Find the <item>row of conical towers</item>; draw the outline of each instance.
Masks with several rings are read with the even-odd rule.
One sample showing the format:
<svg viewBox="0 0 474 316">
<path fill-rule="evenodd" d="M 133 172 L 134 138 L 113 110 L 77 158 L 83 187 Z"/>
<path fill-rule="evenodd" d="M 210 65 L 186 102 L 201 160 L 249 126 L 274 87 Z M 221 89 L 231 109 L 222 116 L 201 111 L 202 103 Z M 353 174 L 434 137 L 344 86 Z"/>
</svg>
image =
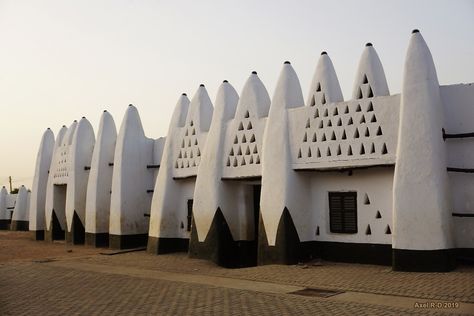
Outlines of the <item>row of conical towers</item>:
<svg viewBox="0 0 474 316">
<path fill-rule="evenodd" d="M 112 116 L 104 110 L 96 139 L 92 127 L 86 118 L 61 129 L 55 140 L 51 130 L 45 131 L 38 154 L 30 206 L 30 229 L 37 237 L 51 240 L 64 238 L 69 242 L 116 248 L 147 246 L 149 252 L 157 254 L 188 250 L 190 256 L 212 260 L 223 266 L 237 267 L 271 263 L 292 263 L 316 257 L 326 257 L 339 252 L 337 259 L 370 263 L 363 257 L 378 258 L 400 270 L 444 271 L 452 268 L 456 251 L 456 231 L 452 218 L 452 197 L 448 172 L 447 147 L 441 132 L 446 125 L 445 107 L 431 54 L 421 34 L 415 29 L 411 37 L 406 59 L 401 95 L 390 95 L 382 65 L 372 44 L 367 44 L 361 57 L 351 100 L 344 101 L 334 68 L 327 52 L 321 54 L 305 103 L 297 75 L 289 62 L 285 62 L 272 99 L 255 71 L 251 74 L 239 96 L 230 83 L 225 80 L 219 88 L 213 105 L 203 84 L 190 101 L 185 93 L 179 99 L 172 116 L 166 138 L 152 139 L 146 137 L 136 107 L 129 105 L 118 134 Z M 335 189 L 358 197 L 355 232 L 343 234 L 331 232 L 327 195 Z M 377 207 L 377 220 L 369 219 L 370 204 Z M 341 251 L 351 250 L 350 259 L 340 255 Z"/>
</svg>

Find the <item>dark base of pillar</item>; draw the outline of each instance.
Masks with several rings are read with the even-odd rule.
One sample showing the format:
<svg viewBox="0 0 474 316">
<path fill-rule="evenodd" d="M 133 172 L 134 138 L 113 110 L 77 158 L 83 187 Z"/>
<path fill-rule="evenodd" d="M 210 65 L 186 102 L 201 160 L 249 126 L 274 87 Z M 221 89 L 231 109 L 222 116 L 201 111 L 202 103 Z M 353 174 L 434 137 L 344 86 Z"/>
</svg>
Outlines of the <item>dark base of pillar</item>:
<svg viewBox="0 0 474 316">
<path fill-rule="evenodd" d="M 295 264 L 302 261 L 310 259 L 304 257 L 312 257 L 315 252 L 314 242 L 300 243 L 299 237 L 290 214 L 287 208 L 285 208 L 280 219 L 276 239 L 275 246 L 269 246 L 263 221 L 261 214 L 259 221 L 258 259 L 258 265 L 275 264 Z"/>
<path fill-rule="evenodd" d="M 18 221 L 14 220 L 11 222 L 10 229 L 13 231 L 29 231 L 29 221 Z"/>
<path fill-rule="evenodd" d="M 33 240 L 44 240 L 45 238 L 45 231 L 43 230 L 38 230 L 34 231 L 30 231 L 31 236 Z"/>
<path fill-rule="evenodd" d="M 148 234 L 121 235 L 117 235 L 109 234 L 109 248 L 118 250 L 123 249 L 137 248 L 142 247 L 146 247 L 147 244 Z"/>
<path fill-rule="evenodd" d="M 71 227 L 71 231 L 66 232 L 66 243 L 70 244 L 79 245 L 83 245 L 85 242 L 85 230 L 84 226 L 76 212 L 74 211 L 72 223 Z"/>
<path fill-rule="evenodd" d="M 259 231 L 259 244 L 258 265 L 273 264 L 294 264 L 320 258 L 325 260 L 354 263 L 360 263 L 386 265 L 391 265 L 392 259 L 392 250 L 391 245 L 383 244 L 368 244 L 312 241 L 300 242 L 298 235 L 289 211 L 285 208 L 279 223 L 275 246 L 270 246 L 269 247 L 262 219 L 260 216 Z"/>
<path fill-rule="evenodd" d="M 58 219 L 54 210 L 53 210 L 51 219 L 50 224 L 50 230 L 45 230 L 44 237 L 45 241 L 52 242 L 55 240 L 64 240 L 65 238 L 65 233 L 62 229 Z"/>
<path fill-rule="evenodd" d="M 45 230 L 44 233 L 44 240 L 48 242 L 52 242 L 56 240 L 65 240 L 65 232 L 62 230 Z"/>
<path fill-rule="evenodd" d="M 88 246 L 99 247 L 108 247 L 109 245 L 109 234 L 107 233 L 87 233 L 86 231 L 85 236 L 85 244 Z"/>
<path fill-rule="evenodd" d="M 1 220 L 0 221 L 0 230 L 10 230 L 10 226 L 11 220 L 7 219 L 3 219 Z"/>
<path fill-rule="evenodd" d="M 148 236 L 147 252 L 154 254 L 162 254 L 180 252 L 188 252 L 189 240 L 184 238 L 161 238 Z"/>
<path fill-rule="evenodd" d="M 474 264 L 474 248 L 460 248 L 456 249 L 456 254 L 458 261 L 463 263 L 470 264 Z"/>
<path fill-rule="evenodd" d="M 416 250 L 394 249 L 392 251 L 392 266 L 393 270 L 398 271 L 421 272 L 445 272 L 453 270 L 456 266 L 456 249 L 428 250 Z"/>
<path fill-rule="evenodd" d="M 193 221 L 189 251 L 190 258 L 196 258 L 210 260 L 221 266 L 229 268 L 239 268 L 243 267 L 256 266 L 257 262 L 257 241 L 234 241 L 227 223 L 219 207 L 214 216 L 210 229 L 204 242 L 199 242 L 195 225 Z"/>
</svg>

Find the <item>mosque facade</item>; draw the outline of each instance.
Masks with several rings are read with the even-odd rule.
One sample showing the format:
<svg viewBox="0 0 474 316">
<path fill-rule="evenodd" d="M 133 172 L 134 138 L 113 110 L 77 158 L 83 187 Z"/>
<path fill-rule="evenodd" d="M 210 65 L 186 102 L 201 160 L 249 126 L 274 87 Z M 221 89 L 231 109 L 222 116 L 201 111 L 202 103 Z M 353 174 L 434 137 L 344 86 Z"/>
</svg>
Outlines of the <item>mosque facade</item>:
<svg viewBox="0 0 474 316">
<path fill-rule="evenodd" d="M 229 82 L 223 81 L 213 104 L 203 84 L 189 101 L 186 94 L 180 95 L 171 119 L 167 136 L 156 139 L 146 138 L 136 106 L 129 105 L 118 132 L 111 114 L 103 111 L 97 136 L 86 117 L 62 128 L 55 138 L 50 128 L 44 133 L 38 154 L 33 185 L 30 196 L 21 200 L 30 211 L 19 215 L 20 226 L 29 220 L 29 229 L 37 239 L 65 239 L 70 243 L 117 249 L 147 247 L 148 253 L 157 254 L 186 251 L 190 257 L 211 260 L 224 267 L 244 267 L 265 264 L 289 264 L 320 258 L 328 260 L 391 265 L 394 270 L 411 271 L 450 271 L 459 259 L 474 260 L 474 84 L 440 85 L 430 51 L 421 34 L 415 29 L 411 36 L 405 60 L 401 94 L 390 94 L 382 64 L 372 44 L 367 43 L 360 58 L 351 100 L 344 100 L 332 62 L 327 53 L 321 53 L 308 93 L 305 99 L 297 75 L 289 62 L 284 63 L 272 98 L 256 72 L 252 72 L 239 95 Z M 4 199 L 0 194 L 0 209 Z"/>
</svg>

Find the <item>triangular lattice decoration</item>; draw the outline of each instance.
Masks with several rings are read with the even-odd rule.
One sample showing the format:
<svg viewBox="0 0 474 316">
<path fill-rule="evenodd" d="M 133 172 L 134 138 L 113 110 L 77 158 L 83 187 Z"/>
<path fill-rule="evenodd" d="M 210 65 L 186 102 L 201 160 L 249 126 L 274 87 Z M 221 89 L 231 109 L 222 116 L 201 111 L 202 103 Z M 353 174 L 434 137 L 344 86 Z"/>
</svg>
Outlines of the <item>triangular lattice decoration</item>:
<svg viewBox="0 0 474 316">
<path fill-rule="evenodd" d="M 259 153 L 258 148 L 256 144 L 256 137 L 253 131 L 255 124 L 252 120 L 252 114 L 247 110 L 241 114 L 240 120 L 234 133 L 233 139 L 233 143 L 229 151 L 228 157 L 229 163 L 226 164 L 227 167 L 233 167 L 244 166 L 256 163 L 257 157 Z M 242 158 L 236 159 L 232 159 L 233 156 L 239 156 Z M 301 153 L 298 153 L 298 158 L 301 158 Z M 307 137 L 306 133 L 304 137 Z"/>
<path fill-rule="evenodd" d="M 193 121 L 191 121 L 183 127 L 184 130 L 182 135 L 181 143 L 181 147 L 177 153 L 176 159 L 174 164 L 175 168 L 181 168 L 198 167 L 200 160 L 200 151 L 197 133 Z"/>
</svg>

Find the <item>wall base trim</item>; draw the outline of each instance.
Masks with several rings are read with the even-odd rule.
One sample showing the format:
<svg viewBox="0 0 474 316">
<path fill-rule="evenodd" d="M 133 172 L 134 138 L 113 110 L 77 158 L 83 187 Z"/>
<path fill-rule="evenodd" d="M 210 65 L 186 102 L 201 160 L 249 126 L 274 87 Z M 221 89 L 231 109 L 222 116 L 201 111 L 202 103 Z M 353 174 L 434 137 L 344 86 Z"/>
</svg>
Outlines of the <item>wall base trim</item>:
<svg viewBox="0 0 474 316">
<path fill-rule="evenodd" d="M 393 249 L 392 256 L 392 267 L 394 271 L 424 272 L 447 272 L 453 270 L 456 266 L 456 249 L 426 250 Z"/>
<path fill-rule="evenodd" d="M 20 221 L 12 220 L 10 227 L 11 230 L 14 231 L 29 231 L 29 221 Z"/>
<path fill-rule="evenodd" d="M 62 229 L 54 210 L 53 210 L 50 222 L 50 230 L 45 230 L 45 232 L 44 237 L 45 241 L 52 242 L 55 240 L 64 240 L 65 238 L 65 231 L 63 230 Z"/>
<path fill-rule="evenodd" d="M 221 266 L 229 268 L 237 268 L 255 266 L 257 265 L 257 244 L 256 240 L 245 240 L 235 241 L 232 236 L 230 229 L 219 207 L 216 211 L 206 238 L 203 242 L 199 242 L 195 223 L 193 217 L 192 229 L 189 247 L 189 257 L 194 258 L 210 260 Z"/>
<path fill-rule="evenodd" d="M 148 236 L 147 252 L 153 254 L 163 254 L 179 252 L 187 252 L 189 244 L 189 239 L 185 238 L 168 238 L 156 237 Z"/>
<path fill-rule="evenodd" d="M 128 249 L 141 247 L 145 247 L 147 244 L 148 234 L 147 233 L 143 234 L 139 234 L 121 235 L 109 234 L 109 248 L 118 250 L 123 249 Z"/>
<path fill-rule="evenodd" d="M 392 262 L 392 245 L 390 244 L 355 243 L 319 241 L 315 243 L 319 257 L 325 260 L 339 262 L 370 264 L 391 266 Z"/>
<path fill-rule="evenodd" d="M 304 256 L 310 256 L 314 251 L 314 242 L 309 242 L 301 243 L 297 231 L 295 227 L 289 210 L 285 207 L 282 213 L 277 230 L 275 245 L 271 247 L 268 242 L 262 216 L 260 213 L 259 222 L 258 255 L 258 265 L 275 264 L 295 264 L 305 259 Z"/>
<path fill-rule="evenodd" d="M 85 242 L 85 228 L 76 212 L 74 211 L 73 217 L 71 225 L 71 231 L 66 232 L 66 243 L 76 245 L 83 245 Z"/>
<path fill-rule="evenodd" d="M 11 220 L 9 219 L 3 219 L 1 220 L 0 221 L 0 230 L 10 230 L 10 226 Z"/>
<path fill-rule="evenodd" d="M 456 256 L 459 262 L 470 264 L 474 264 L 474 248 L 457 248 L 456 251 Z"/>
<path fill-rule="evenodd" d="M 44 240 L 45 236 L 45 231 L 43 230 L 38 230 L 34 231 L 30 230 L 30 233 L 33 240 Z"/>
<path fill-rule="evenodd" d="M 99 248 L 104 247 L 108 247 L 109 245 L 109 234 L 107 233 L 87 233 L 86 231 L 85 236 L 85 245 Z"/>
</svg>

